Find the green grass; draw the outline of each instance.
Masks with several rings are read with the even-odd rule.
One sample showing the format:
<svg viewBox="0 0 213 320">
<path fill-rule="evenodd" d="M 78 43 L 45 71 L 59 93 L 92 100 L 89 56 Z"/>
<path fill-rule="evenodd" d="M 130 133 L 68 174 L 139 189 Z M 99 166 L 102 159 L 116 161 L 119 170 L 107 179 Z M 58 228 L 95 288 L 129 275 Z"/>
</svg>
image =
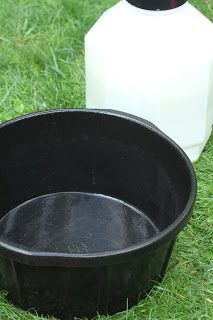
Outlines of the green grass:
<svg viewBox="0 0 213 320">
<path fill-rule="evenodd" d="M 52 108 L 81 107 L 85 105 L 83 38 L 86 32 L 102 12 L 116 1 L 112 0 L 35 0 L 2 0 L 0 12 L 0 123 L 20 115 L 40 110 L 46 110 Z M 212 136 L 200 160 L 195 165 L 198 181 L 198 197 L 193 217 L 187 227 L 180 235 L 171 260 L 168 272 L 163 282 L 155 287 L 147 299 L 141 301 L 139 305 L 126 312 L 113 316 L 110 320 L 140 320 L 207 320 L 213 319 L 213 266 L 212 262 L 213 254 L 213 171 L 213 136 Z M 4 293 L 0 293 L 0 320 L 37 320 L 41 319 L 9 304 Z M 194 0 L 190 1 L 213 21 L 213 0 Z"/>
</svg>

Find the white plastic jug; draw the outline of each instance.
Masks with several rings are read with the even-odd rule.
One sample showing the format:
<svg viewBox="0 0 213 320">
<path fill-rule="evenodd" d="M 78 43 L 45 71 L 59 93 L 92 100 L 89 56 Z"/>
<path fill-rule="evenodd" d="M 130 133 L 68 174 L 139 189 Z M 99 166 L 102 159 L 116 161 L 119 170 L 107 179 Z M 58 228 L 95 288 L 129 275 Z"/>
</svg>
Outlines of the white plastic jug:
<svg viewBox="0 0 213 320">
<path fill-rule="evenodd" d="M 104 13 L 88 33 L 85 38 L 87 108 L 97 108 L 114 109 L 130 113 L 146 119 L 152 122 L 180 145 L 185 151 L 192 161 L 197 161 L 211 133 L 213 118 L 213 26 L 211 22 L 185 0 L 123 0 Z"/>
</svg>

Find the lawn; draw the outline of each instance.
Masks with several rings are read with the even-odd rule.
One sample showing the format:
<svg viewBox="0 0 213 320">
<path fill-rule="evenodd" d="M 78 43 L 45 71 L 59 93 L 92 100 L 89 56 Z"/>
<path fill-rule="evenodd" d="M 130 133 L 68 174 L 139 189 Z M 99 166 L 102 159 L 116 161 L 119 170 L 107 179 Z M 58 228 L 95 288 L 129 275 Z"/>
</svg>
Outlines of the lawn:
<svg viewBox="0 0 213 320">
<path fill-rule="evenodd" d="M 83 41 L 84 35 L 104 10 L 117 1 L 111 0 L 1 0 L 0 19 L 0 123 L 23 114 L 54 108 L 85 107 L 84 62 Z M 207 320 L 213 319 L 213 263 L 213 160 L 213 134 L 201 158 L 195 165 L 198 181 L 198 195 L 194 214 L 188 226 L 180 235 L 170 263 L 168 272 L 163 282 L 155 287 L 149 296 L 135 307 L 123 313 L 110 317 L 111 320 L 144 320 Z M 6 295 L 3 291 L 0 295 L 0 320 L 8 320 L 43 319 L 16 308 L 6 300 Z M 213 0 L 192 0 L 191 2 L 213 21 Z M 100 316 L 102 320 L 108 318 Z"/>
</svg>

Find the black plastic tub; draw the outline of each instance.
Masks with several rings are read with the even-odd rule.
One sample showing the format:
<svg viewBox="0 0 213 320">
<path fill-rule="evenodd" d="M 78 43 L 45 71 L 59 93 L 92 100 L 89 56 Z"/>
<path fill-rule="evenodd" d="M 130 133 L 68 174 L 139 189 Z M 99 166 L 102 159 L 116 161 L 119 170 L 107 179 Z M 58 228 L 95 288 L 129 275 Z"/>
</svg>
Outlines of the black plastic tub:
<svg viewBox="0 0 213 320">
<path fill-rule="evenodd" d="M 111 111 L 67 109 L 29 115 L 6 123 L 0 126 L 0 143 L 1 147 L 0 166 L 0 288 L 8 291 L 12 302 L 26 309 L 34 308 L 39 314 L 50 314 L 66 320 L 75 317 L 92 317 L 98 314 L 111 314 L 125 309 L 135 304 L 150 291 L 155 281 L 160 281 L 165 273 L 177 234 L 186 224 L 192 212 L 196 194 L 196 180 L 192 165 L 186 155 L 177 145 L 150 123 L 127 114 Z"/>
</svg>

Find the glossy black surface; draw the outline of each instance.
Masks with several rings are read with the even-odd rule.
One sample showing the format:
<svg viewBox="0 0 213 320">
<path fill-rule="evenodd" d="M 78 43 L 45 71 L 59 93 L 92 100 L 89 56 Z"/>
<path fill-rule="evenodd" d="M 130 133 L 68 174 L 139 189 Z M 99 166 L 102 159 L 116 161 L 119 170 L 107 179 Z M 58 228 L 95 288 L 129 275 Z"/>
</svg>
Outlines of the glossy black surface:
<svg viewBox="0 0 213 320">
<path fill-rule="evenodd" d="M 154 224 L 140 211 L 132 206 L 113 198 L 95 194 L 67 192 L 47 195 L 30 200 L 10 211 L 0 222 L 0 242 L 26 250 L 37 252 L 75 253 L 99 253 L 124 249 L 136 244 L 138 244 L 154 236 L 158 231 Z"/>
<path fill-rule="evenodd" d="M 0 143 L 1 147 L 0 166 L 0 273 L 0 288 L 9 291 L 9 298 L 16 304 L 24 308 L 35 308 L 39 314 L 53 314 L 59 318 L 68 320 L 74 317 L 93 317 L 96 313 L 105 314 L 125 310 L 128 298 L 130 308 L 151 289 L 155 281 L 163 279 L 177 235 L 186 224 L 192 212 L 196 193 L 196 183 L 193 168 L 189 160 L 179 147 L 149 122 L 130 115 L 115 111 L 79 110 L 66 109 L 31 115 L 0 125 Z"/>
<path fill-rule="evenodd" d="M 129 3 L 139 8 L 147 10 L 168 10 L 176 8 L 182 5 L 188 1 L 186 0 L 127 0 Z"/>
<path fill-rule="evenodd" d="M 127 305 L 127 298 L 129 308 L 140 301 L 164 275 L 174 242 L 174 241 L 166 244 L 156 250 L 132 260 L 116 264 L 109 264 L 105 266 L 83 267 L 42 267 L 20 264 L 14 261 L 0 258 L 0 279 L 1 287 L 9 291 L 9 299 L 19 306 L 32 311 L 32 307 L 40 314 L 45 314 L 54 315 L 58 318 L 64 320 L 69 320 L 75 317 L 82 319 L 88 318 L 91 319 L 97 315 L 97 311 L 101 314 L 112 314 L 126 309 Z"/>
</svg>

